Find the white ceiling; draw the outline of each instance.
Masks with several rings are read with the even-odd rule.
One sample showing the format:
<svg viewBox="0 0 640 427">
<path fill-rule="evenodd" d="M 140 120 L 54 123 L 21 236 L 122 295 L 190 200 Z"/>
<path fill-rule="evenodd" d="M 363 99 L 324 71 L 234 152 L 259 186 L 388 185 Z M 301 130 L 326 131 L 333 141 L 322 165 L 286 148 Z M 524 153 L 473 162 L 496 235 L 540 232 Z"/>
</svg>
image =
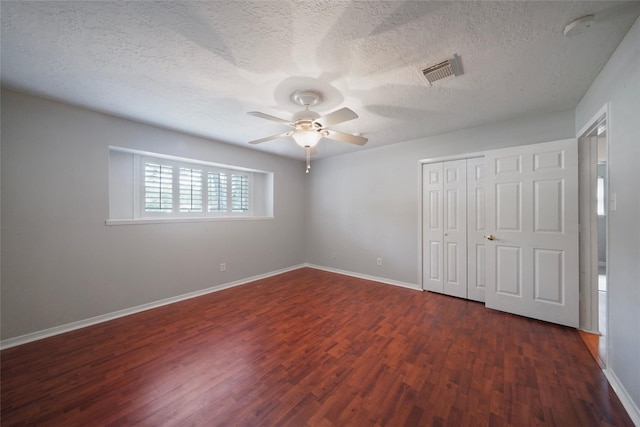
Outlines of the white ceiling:
<svg viewBox="0 0 640 427">
<path fill-rule="evenodd" d="M 1 79 L 4 86 L 121 116 L 251 148 L 302 158 L 305 154 L 289 137 L 250 147 L 246 142 L 288 130 L 285 126 L 247 115 L 253 109 L 287 119 L 300 108 L 289 101 L 290 93 L 298 89 L 314 89 L 324 93 L 325 101 L 314 109 L 323 115 L 345 105 L 360 114 L 358 119 L 334 126 L 336 130 L 368 136 L 369 142 L 364 148 L 325 139 L 318 145 L 318 157 L 365 149 L 531 114 L 574 108 L 640 13 L 640 2 L 586 1 L 437 2 L 427 1 L 271 1 L 147 2 L 85 1 L 1 2 Z M 464 75 L 429 88 L 419 70 L 456 54 L 460 57 Z M 574 19 L 587 14 L 595 14 L 595 23 L 586 33 L 564 38 L 562 29 Z"/>
</svg>

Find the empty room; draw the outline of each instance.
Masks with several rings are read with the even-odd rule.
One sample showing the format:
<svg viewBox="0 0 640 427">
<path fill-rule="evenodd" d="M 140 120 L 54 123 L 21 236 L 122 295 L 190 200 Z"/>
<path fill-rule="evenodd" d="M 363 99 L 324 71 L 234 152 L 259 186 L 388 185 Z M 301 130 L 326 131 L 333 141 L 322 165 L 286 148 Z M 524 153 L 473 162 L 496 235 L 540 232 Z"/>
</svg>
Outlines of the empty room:
<svg viewBox="0 0 640 427">
<path fill-rule="evenodd" d="M 640 1 L 1 1 L 0 132 L 0 425 L 5 426 L 640 426 Z"/>
</svg>

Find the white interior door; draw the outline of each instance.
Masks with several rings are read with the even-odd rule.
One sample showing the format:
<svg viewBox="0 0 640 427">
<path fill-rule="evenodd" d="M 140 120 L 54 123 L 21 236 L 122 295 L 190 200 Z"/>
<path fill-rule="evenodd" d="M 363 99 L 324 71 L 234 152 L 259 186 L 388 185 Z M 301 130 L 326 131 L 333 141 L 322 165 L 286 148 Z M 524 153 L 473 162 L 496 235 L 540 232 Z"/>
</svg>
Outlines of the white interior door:
<svg viewBox="0 0 640 427">
<path fill-rule="evenodd" d="M 444 228 L 443 245 L 444 293 L 450 295 L 467 299 L 467 194 L 466 190 L 467 180 L 466 176 L 467 168 L 465 159 L 461 160 L 444 162 L 443 167 L 443 209 Z"/>
<path fill-rule="evenodd" d="M 578 259 L 578 167 L 577 140 L 567 140 L 502 149 L 485 153 L 486 161 L 487 230 L 492 236 L 492 240 L 487 239 L 487 286 L 485 291 L 486 307 L 577 328 L 579 322 Z"/>
<path fill-rule="evenodd" d="M 442 205 L 443 197 L 443 163 L 423 164 L 423 289 L 440 293 L 444 293 L 443 260 L 443 240 L 444 236 L 443 209 Z"/>
<path fill-rule="evenodd" d="M 486 233 L 486 223 L 485 164 L 485 158 L 467 159 L 467 217 L 468 271 L 467 297 L 472 300 L 485 302 L 486 272 L 486 241 L 484 237 Z"/>
</svg>

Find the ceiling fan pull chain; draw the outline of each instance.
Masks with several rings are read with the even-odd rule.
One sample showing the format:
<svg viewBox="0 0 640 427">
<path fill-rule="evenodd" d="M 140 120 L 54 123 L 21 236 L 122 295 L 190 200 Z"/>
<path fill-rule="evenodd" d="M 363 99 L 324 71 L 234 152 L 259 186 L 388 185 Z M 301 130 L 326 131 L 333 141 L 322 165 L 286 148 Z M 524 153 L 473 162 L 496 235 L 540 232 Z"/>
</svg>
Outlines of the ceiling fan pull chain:
<svg viewBox="0 0 640 427">
<path fill-rule="evenodd" d="M 310 145 L 305 147 L 306 155 L 306 173 L 309 173 L 310 167 L 311 149 Z"/>
</svg>

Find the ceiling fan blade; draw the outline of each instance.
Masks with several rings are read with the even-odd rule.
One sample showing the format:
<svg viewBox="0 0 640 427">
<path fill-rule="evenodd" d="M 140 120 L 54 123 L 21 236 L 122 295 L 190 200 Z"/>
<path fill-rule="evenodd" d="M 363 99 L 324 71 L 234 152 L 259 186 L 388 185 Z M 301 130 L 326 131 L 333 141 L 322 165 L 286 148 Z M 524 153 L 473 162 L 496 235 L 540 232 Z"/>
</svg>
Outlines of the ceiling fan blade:
<svg viewBox="0 0 640 427">
<path fill-rule="evenodd" d="M 335 111 L 327 115 L 314 120 L 314 123 L 319 123 L 324 128 L 340 123 L 358 118 L 358 116 L 355 112 L 345 106 L 344 108 Z"/>
<path fill-rule="evenodd" d="M 269 120 L 283 124 L 293 127 L 295 125 L 290 121 L 273 116 L 263 113 L 255 111 L 251 111 L 253 112 L 248 112 L 247 114 L 257 117 Z"/>
<path fill-rule="evenodd" d="M 365 145 L 368 139 L 360 136 L 348 134 L 331 130 L 326 130 L 326 138 L 358 145 Z"/>
<path fill-rule="evenodd" d="M 261 139 L 250 141 L 249 140 L 249 144 L 258 144 L 272 140 L 280 138 L 289 136 L 293 134 L 293 131 L 290 131 L 267 137 Z"/>
</svg>

